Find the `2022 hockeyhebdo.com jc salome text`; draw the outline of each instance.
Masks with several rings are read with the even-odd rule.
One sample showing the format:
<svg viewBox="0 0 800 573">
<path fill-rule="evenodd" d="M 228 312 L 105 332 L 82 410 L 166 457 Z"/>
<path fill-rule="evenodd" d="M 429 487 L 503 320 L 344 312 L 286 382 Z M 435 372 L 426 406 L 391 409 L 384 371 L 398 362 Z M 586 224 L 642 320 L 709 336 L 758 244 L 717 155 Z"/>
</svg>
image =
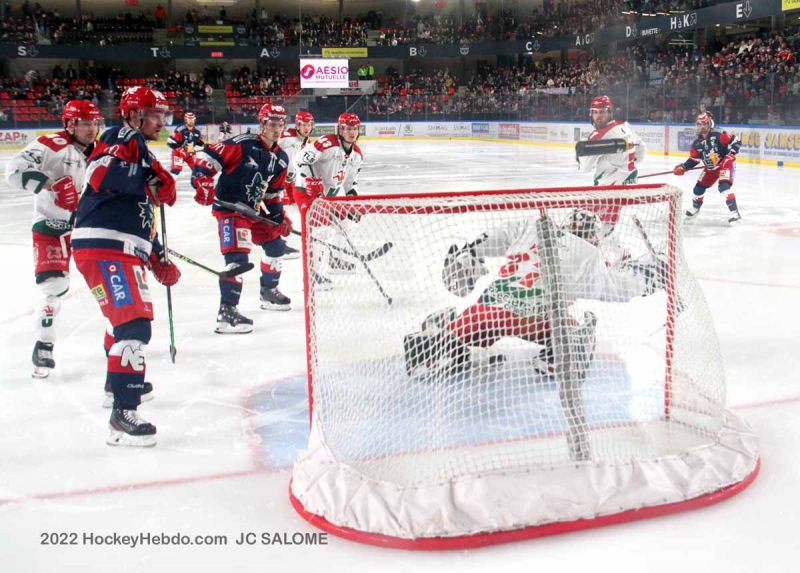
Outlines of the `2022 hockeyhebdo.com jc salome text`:
<svg viewBox="0 0 800 573">
<path fill-rule="evenodd" d="M 39 545 L 48 546 L 68 546 L 101 547 L 115 546 L 135 548 L 140 547 L 165 546 L 307 546 L 328 545 L 328 534 L 324 532 L 303 533 L 299 532 L 254 532 L 244 531 L 229 535 L 196 535 L 141 532 L 133 534 L 82 532 L 59 533 L 55 532 L 40 533 Z"/>
</svg>

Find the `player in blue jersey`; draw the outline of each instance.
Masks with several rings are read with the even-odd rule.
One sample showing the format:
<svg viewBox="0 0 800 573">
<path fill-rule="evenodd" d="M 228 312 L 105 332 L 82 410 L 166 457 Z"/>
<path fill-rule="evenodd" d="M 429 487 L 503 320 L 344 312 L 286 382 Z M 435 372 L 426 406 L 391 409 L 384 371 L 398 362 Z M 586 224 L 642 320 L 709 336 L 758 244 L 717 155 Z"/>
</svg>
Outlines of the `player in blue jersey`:
<svg viewBox="0 0 800 573">
<path fill-rule="evenodd" d="M 78 206 L 72 242 L 74 260 L 102 311 L 113 327 L 113 340 L 107 340 L 107 377 L 113 396 L 113 407 L 109 423 L 111 432 L 107 440 L 108 445 L 155 446 L 156 427 L 140 418 L 136 412 L 145 386 L 145 347 L 150 341 L 153 310 L 146 269 L 150 269 L 157 280 L 168 287 L 176 284 L 181 274 L 173 263 L 165 261 L 163 248 L 157 237 L 154 223 L 155 205 L 173 205 L 177 197 L 173 178 L 148 149 L 147 141 L 156 141 L 171 115 L 167 101 L 161 93 L 150 88 L 139 86 L 128 89 L 121 98 L 120 107 L 124 125 L 112 127 L 103 133 L 90 158 L 85 177 L 85 187 Z"/>
<path fill-rule="evenodd" d="M 194 166 L 194 157 L 201 147 L 205 145 L 201 132 L 196 126 L 196 117 L 194 113 L 188 112 L 184 114 L 184 125 L 178 126 L 173 133 L 167 140 L 167 145 L 172 149 L 171 166 L 170 172 L 177 177 L 181 172 L 184 165 L 188 166 L 190 173 Z"/>
<path fill-rule="evenodd" d="M 258 245 L 262 248 L 260 285 L 261 309 L 290 311 L 291 300 L 278 290 L 285 245 L 283 238 L 290 234 L 292 227 L 290 219 L 285 215 L 281 198 L 287 174 L 288 157 L 277 143 L 286 124 L 286 111 L 282 106 L 267 104 L 260 109 L 258 120 L 261 127 L 259 134 L 243 134 L 206 147 L 198 155 L 192 177 L 192 184 L 196 190 L 195 201 L 202 205 L 212 205 L 214 198 L 231 203 L 241 202 L 260 212 L 261 216 L 273 220 L 273 225 L 253 220 L 227 210 L 215 203 L 212 213 L 217 220 L 220 247 L 228 270 L 247 263 L 252 245 Z M 242 292 L 242 277 L 219 280 L 221 299 L 215 332 L 222 334 L 253 332 L 253 321 L 239 313 L 237 308 Z M 216 185 L 213 178 L 218 174 Z"/>
</svg>

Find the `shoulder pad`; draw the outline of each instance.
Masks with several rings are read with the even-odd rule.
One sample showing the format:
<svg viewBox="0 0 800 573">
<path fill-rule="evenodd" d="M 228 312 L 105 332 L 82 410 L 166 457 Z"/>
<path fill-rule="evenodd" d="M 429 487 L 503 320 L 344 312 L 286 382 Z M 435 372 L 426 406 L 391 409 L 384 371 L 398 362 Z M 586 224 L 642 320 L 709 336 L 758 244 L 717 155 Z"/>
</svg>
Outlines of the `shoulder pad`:
<svg viewBox="0 0 800 573">
<path fill-rule="evenodd" d="M 354 151 L 363 159 L 363 153 L 357 143 L 354 143 L 353 150 Z"/>
</svg>

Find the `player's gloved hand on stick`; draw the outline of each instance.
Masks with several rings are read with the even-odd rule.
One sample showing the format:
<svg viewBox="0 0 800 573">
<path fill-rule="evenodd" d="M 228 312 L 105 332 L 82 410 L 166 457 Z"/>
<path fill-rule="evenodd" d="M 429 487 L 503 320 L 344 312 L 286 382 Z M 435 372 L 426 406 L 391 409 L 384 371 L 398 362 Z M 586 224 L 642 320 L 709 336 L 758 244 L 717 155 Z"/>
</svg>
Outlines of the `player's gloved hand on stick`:
<svg viewBox="0 0 800 573">
<path fill-rule="evenodd" d="M 189 155 L 186 149 L 182 147 L 175 149 L 174 153 L 176 157 L 178 157 L 184 160 L 184 161 L 187 159 Z"/>
<path fill-rule="evenodd" d="M 284 214 L 282 218 L 282 222 L 280 223 L 281 235 L 283 237 L 288 237 L 291 233 L 293 229 L 292 223 L 288 216 Z"/>
<path fill-rule="evenodd" d="M 153 176 L 149 179 L 147 184 L 153 196 L 157 198 L 159 204 L 165 204 L 170 206 L 174 205 L 177 197 L 175 183 L 174 179 L 170 173 L 157 164 L 160 169 L 156 169 Z"/>
<path fill-rule="evenodd" d="M 214 181 L 212 177 L 206 175 L 202 175 L 195 178 L 192 183 L 196 191 L 194 199 L 198 204 L 206 206 L 211 205 L 214 199 Z"/>
<path fill-rule="evenodd" d="M 677 176 L 681 176 L 685 174 L 686 170 L 686 169 L 683 164 L 679 164 L 673 168 L 673 174 Z"/>
<path fill-rule="evenodd" d="M 70 212 L 74 212 L 77 208 L 78 202 L 78 193 L 71 176 L 65 176 L 56 180 L 52 185 L 51 190 L 56 194 L 55 205 Z"/>
<path fill-rule="evenodd" d="M 181 275 L 180 271 L 176 265 L 170 261 L 165 263 L 159 257 L 155 251 L 152 251 L 148 260 L 148 265 L 153 273 L 153 274 L 158 282 L 165 286 L 171 287 L 177 283 Z"/>
<path fill-rule="evenodd" d="M 306 178 L 305 182 L 306 186 L 306 192 L 309 196 L 313 198 L 320 197 L 324 194 L 324 187 L 323 182 L 321 178 Z"/>
</svg>

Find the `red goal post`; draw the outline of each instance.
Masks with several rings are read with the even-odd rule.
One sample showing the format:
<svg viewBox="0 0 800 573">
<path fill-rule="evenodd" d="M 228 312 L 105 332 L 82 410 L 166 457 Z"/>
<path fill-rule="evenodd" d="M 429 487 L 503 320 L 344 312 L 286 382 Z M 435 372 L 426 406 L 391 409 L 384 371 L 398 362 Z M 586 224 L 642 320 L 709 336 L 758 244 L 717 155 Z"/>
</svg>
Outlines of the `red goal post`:
<svg viewBox="0 0 800 573">
<path fill-rule="evenodd" d="M 300 515 L 323 529 L 359 542 L 412 549 L 467 548 L 593 527 L 700 507 L 727 498 L 747 486 L 759 472 L 758 441 L 744 422 L 726 408 L 723 364 L 710 312 L 682 254 L 681 191 L 666 185 L 624 186 L 344 197 L 316 201 L 307 213 L 303 231 L 311 436 L 308 449 L 296 462 L 289 496 Z M 390 242 L 392 248 L 377 258 L 366 257 Z"/>
</svg>

